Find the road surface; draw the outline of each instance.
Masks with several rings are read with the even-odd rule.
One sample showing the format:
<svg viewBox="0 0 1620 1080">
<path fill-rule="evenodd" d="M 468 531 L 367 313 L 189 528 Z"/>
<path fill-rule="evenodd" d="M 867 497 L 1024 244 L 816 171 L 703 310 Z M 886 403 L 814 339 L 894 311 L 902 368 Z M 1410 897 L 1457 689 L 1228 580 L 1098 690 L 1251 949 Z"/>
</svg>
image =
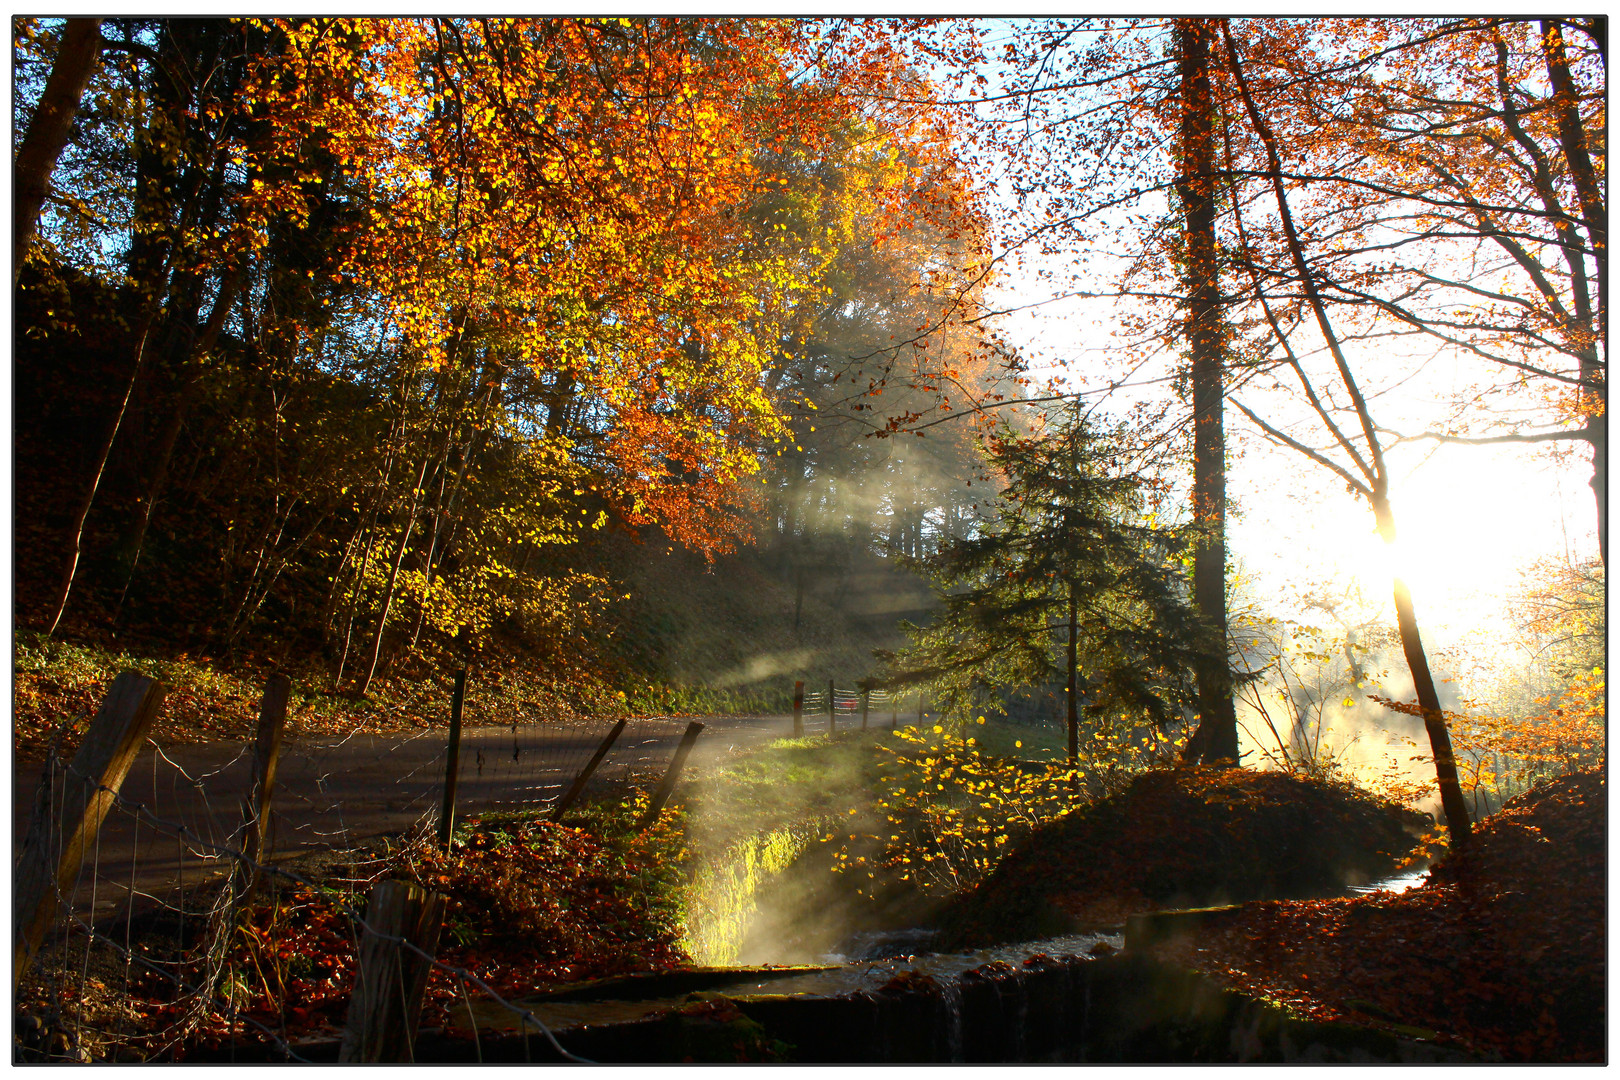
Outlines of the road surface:
<svg viewBox="0 0 1620 1080">
<path fill-rule="evenodd" d="M 133 765 L 121 790 L 121 803 L 109 815 L 79 883 L 75 904 L 81 910 L 92 903 L 98 915 L 122 909 L 132 893 L 151 902 L 223 870 L 229 862 L 209 845 L 232 845 L 250 784 L 251 751 L 245 744 L 149 745 Z M 435 821 L 445 785 L 445 729 L 387 735 L 319 736 L 284 740 L 274 792 L 272 839 L 277 863 L 315 850 L 348 850 L 367 840 Z M 488 810 L 543 807 L 556 801 L 598 747 L 610 724 L 588 726 L 536 723 L 463 729 L 458 775 L 457 818 Z M 607 756 L 592 783 L 611 783 L 631 773 L 657 776 L 667 767 L 687 723 L 683 718 L 632 720 Z M 791 716 L 707 717 L 684 774 L 700 773 L 734 753 L 791 734 Z M 35 814 L 42 763 L 36 759 L 14 762 L 13 839 L 20 845 Z M 162 821 L 163 827 L 140 819 L 143 811 Z M 183 827 L 187 842 L 174 835 Z"/>
</svg>

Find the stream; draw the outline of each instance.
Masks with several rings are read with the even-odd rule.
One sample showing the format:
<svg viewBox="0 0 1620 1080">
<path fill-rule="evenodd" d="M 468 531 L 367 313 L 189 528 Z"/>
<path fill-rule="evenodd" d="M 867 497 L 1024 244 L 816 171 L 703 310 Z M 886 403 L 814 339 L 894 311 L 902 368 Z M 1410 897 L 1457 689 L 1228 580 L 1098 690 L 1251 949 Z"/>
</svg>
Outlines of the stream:
<svg viewBox="0 0 1620 1080">
<path fill-rule="evenodd" d="M 1005 965 L 1015 972 L 1026 970 L 1036 956 L 1071 965 L 1124 952 L 1123 930 L 1079 933 L 967 951 L 946 953 L 926 951 L 935 931 L 925 928 L 859 932 L 820 957 L 820 964 L 788 967 L 766 966 L 700 969 L 680 988 L 648 986 L 642 993 L 613 979 L 595 995 L 584 986 L 560 995 L 540 995 L 522 1003 L 549 1027 L 559 1032 L 635 1022 L 660 1010 L 681 1006 L 692 989 L 732 998 L 840 999 L 862 992 L 875 992 L 906 972 L 931 976 L 948 996 L 960 994 L 964 975 L 989 965 Z M 1382 891 L 1397 893 L 1422 885 L 1427 868 L 1412 870 L 1345 891 L 1344 895 L 1366 895 Z M 497 1029 L 512 1026 L 512 1014 L 480 1005 L 472 1008 L 478 1026 Z"/>
<path fill-rule="evenodd" d="M 789 977 L 762 978 L 751 969 L 747 977 L 712 987 L 714 992 L 735 995 L 767 994 L 832 996 L 879 988 L 903 972 L 919 972 L 945 982 L 957 980 L 965 972 L 999 960 L 1020 967 L 1031 956 L 1074 957 L 1104 955 L 1124 949 L 1124 931 L 1080 933 L 949 954 L 926 951 L 935 933 L 925 927 L 856 934 L 819 959 L 829 968 Z M 1348 895 L 1359 896 L 1382 892 L 1400 893 L 1421 885 L 1429 870 L 1424 867 L 1344 890 Z"/>
<path fill-rule="evenodd" d="M 1422 885 L 1429 872 L 1427 865 L 1365 885 L 1348 887 L 1346 892 L 1351 895 L 1365 895 L 1382 891 L 1401 893 Z"/>
<path fill-rule="evenodd" d="M 956 981 L 965 972 L 998 960 L 1021 967 L 1028 958 L 1042 954 L 1054 957 L 1090 955 L 1093 949 L 1104 944 L 1109 952 L 1123 949 L 1123 932 L 1103 932 L 1076 934 L 957 953 L 924 953 L 892 955 L 877 959 L 846 959 L 839 953 L 829 953 L 824 959 L 831 967 L 786 978 L 762 978 L 751 971 L 746 977 L 712 988 L 718 993 L 733 995 L 764 994 L 834 996 L 864 990 L 877 990 L 901 973 L 912 972 L 929 975 L 945 984 Z M 880 936 L 887 942 L 899 942 L 909 935 L 932 937 L 931 931 L 918 930 Z M 876 938 L 880 935 L 859 935 L 863 938 Z"/>
</svg>

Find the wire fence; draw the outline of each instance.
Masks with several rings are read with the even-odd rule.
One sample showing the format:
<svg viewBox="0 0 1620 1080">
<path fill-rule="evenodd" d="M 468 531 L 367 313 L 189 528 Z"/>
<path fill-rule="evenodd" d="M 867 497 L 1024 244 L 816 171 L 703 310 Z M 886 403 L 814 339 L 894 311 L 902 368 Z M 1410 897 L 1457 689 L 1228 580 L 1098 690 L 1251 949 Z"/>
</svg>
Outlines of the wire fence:
<svg viewBox="0 0 1620 1080">
<path fill-rule="evenodd" d="M 846 727 L 870 727 L 880 723 L 891 728 L 897 724 L 902 704 L 901 696 L 885 689 L 845 689 L 829 684 L 828 689 L 805 690 L 799 702 L 799 711 L 804 724 L 813 725 L 817 717 L 825 717 L 830 730 L 838 730 L 841 722 Z M 908 708 L 919 706 L 921 698 L 913 697 L 905 703 Z"/>
<path fill-rule="evenodd" d="M 316 918 L 337 916 L 359 961 L 361 984 L 416 969 L 416 994 L 383 994 L 398 1015 L 382 1018 L 383 1026 L 403 1034 L 406 1060 L 411 1060 L 416 1014 L 429 972 L 450 983 L 471 1014 L 474 997 L 508 1013 L 515 1025 L 544 1039 L 560 1058 L 579 1061 L 532 1012 L 501 995 L 473 972 L 438 960 L 423 944 L 379 921 L 363 901 L 387 865 L 379 859 L 354 867 L 351 876 L 319 881 L 281 865 L 258 862 L 242 851 L 240 834 L 223 839 L 198 831 L 199 819 L 168 819 L 52 755 L 42 803 L 51 826 L 39 829 L 49 864 L 56 865 L 63 853 L 61 840 L 99 797 L 108 807 L 104 834 L 141 833 L 158 849 L 174 848 L 181 871 L 190 870 L 192 882 L 159 895 L 141 887 L 139 849 L 127 861 L 97 843 L 66 886 L 56 882 L 51 898 L 58 915 L 19 986 L 19 1057 L 35 1061 L 162 1060 L 185 1044 L 257 1043 L 284 1061 L 310 1062 L 309 1047 L 332 1042 L 328 1034 L 293 1038 L 296 1004 L 276 999 L 267 970 L 276 944 L 260 940 L 244 915 L 252 908 L 278 910 L 288 893 Z M 366 948 L 385 954 L 381 963 L 364 960 Z"/>
<path fill-rule="evenodd" d="M 16 818 L 31 822 L 14 879 L 15 1054 L 29 1061 L 167 1060 L 213 1050 L 289 1061 L 330 1060 L 335 1040 L 353 1035 L 366 977 L 399 985 L 370 1011 L 389 1028 L 385 1052 L 414 1057 L 414 1030 L 424 993 L 473 1045 L 473 1058 L 483 1060 L 479 1017 L 506 1016 L 506 1027 L 539 1038 L 556 1058 L 576 1060 L 531 1012 L 501 996 L 475 973 L 434 958 L 434 943 L 372 914 L 378 890 L 414 848 L 431 846 L 445 803 L 449 741 L 444 727 L 393 735 L 348 734 L 265 743 L 265 736 L 235 744 L 169 745 L 140 731 L 115 769 L 86 762 L 126 678 L 159 689 L 149 679 L 121 675 L 71 762 L 54 746 L 43 763 L 16 775 Z M 460 729 L 454 801 L 457 816 L 554 809 L 578 794 L 590 769 L 604 786 L 669 770 L 659 790 L 665 795 L 699 727 L 677 717 L 478 724 Z M 833 690 L 834 717 L 892 714 L 899 704 L 886 693 Z M 38 881 L 42 933 L 25 943 L 30 882 Z M 255 811 L 265 791 L 273 791 L 274 813 Z"/>
</svg>

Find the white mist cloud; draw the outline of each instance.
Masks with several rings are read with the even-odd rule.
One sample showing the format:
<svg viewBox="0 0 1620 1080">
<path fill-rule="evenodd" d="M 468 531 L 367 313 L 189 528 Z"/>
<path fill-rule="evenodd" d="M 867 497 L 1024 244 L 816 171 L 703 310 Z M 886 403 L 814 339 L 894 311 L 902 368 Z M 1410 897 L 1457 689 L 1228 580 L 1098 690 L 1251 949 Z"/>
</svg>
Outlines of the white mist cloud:
<svg viewBox="0 0 1620 1080">
<path fill-rule="evenodd" d="M 716 688 L 727 688 L 751 684 L 801 671 L 812 669 L 820 653 L 818 649 L 805 648 L 762 653 L 749 658 L 741 664 L 715 676 L 710 681 Z"/>
<path fill-rule="evenodd" d="M 1369 694 L 1397 701 L 1414 701 L 1415 687 L 1402 655 L 1380 652 L 1369 655 L 1366 667 L 1383 673 L 1363 689 L 1345 688 L 1329 692 L 1315 723 L 1320 723 L 1320 758 L 1338 761 L 1347 772 L 1363 782 L 1391 774 L 1405 782 L 1433 784 L 1435 776 L 1427 734 L 1421 718 L 1392 710 L 1370 699 Z M 1247 766 L 1266 766 L 1266 754 L 1279 755 L 1277 741 L 1254 703 L 1246 699 L 1256 692 L 1266 695 L 1273 723 L 1283 738 L 1287 740 L 1292 713 L 1287 702 L 1277 699 L 1283 685 L 1274 674 L 1239 701 L 1240 751 Z M 1458 695 L 1453 684 L 1443 683 L 1438 687 L 1443 709 L 1458 708 Z M 1437 791 L 1416 805 L 1419 810 L 1441 817 L 1440 801 Z"/>
</svg>

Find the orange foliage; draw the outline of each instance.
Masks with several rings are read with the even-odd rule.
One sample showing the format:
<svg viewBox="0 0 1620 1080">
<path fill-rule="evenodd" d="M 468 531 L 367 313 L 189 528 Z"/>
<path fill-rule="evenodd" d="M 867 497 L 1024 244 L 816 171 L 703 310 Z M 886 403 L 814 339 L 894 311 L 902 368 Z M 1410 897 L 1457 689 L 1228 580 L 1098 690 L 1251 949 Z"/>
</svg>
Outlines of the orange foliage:
<svg viewBox="0 0 1620 1080">
<path fill-rule="evenodd" d="M 1601 767 L 1606 760 L 1606 678 L 1601 668 L 1574 678 L 1562 692 L 1537 699 L 1540 712 L 1521 718 L 1470 712 L 1444 714 L 1453 739 L 1459 773 L 1466 787 L 1508 795 L 1528 789 L 1538 778 L 1562 775 L 1583 768 Z M 1396 711 L 1420 717 L 1422 713 L 1415 703 L 1397 702 L 1373 696 L 1374 700 Z"/>
<path fill-rule="evenodd" d="M 254 66 L 244 109 L 272 131 L 242 153 L 294 162 L 313 140 L 335 157 L 366 208 L 340 273 L 377 296 L 401 343 L 432 367 L 471 364 L 476 351 L 531 370 L 545 397 L 544 438 L 610 481 L 603 491 L 627 526 L 658 525 L 672 538 L 704 551 L 724 550 L 744 531 L 740 481 L 758 469 L 759 451 L 786 432 L 761 378 L 842 241 L 834 222 L 798 219 L 779 197 L 792 178 L 840 151 L 880 90 L 908 77 L 898 56 L 845 43 L 835 56 L 807 24 L 766 19 L 284 19 L 265 25 L 281 43 Z M 926 109 L 886 106 L 874 143 L 898 168 L 865 192 L 864 226 L 881 244 L 930 211 L 910 197 L 948 152 L 949 129 L 922 121 Z M 265 212 L 296 212 L 310 175 L 295 168 L 289 180 L 253 189 Z"/>
</svg>

